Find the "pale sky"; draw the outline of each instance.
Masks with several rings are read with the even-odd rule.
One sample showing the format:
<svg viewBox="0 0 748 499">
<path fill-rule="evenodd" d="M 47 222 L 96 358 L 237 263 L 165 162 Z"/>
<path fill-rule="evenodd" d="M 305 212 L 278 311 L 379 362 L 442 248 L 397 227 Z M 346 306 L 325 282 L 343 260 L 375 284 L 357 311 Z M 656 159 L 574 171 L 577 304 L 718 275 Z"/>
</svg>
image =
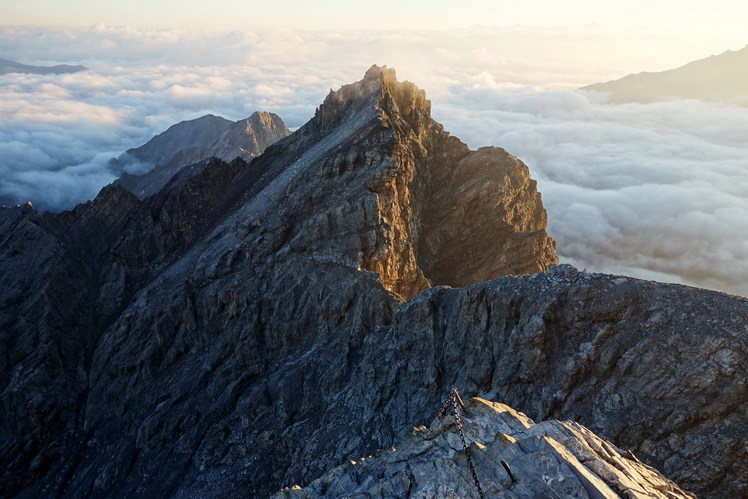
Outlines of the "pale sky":
<svg viewBox="0 0 748 499">
<path fill-rule="evenodd" d="M 140 28 L 256 31 L 266 29 L 310 30 L 373 29 L 442 30 L 475 26 L 522 27 L 557 30 L 559 36 L 577 36 L 581 33 L 607 41 L 618 40 L 626 46 L 632 38 L 640 37 L 645 47 L 631 46 L 629 57 L 641 54 L 644 60 L 641 70 L 660 70 L 730 49 L 737 50 L 747 45 L 748 2 L 741 0 L 714 0 L 709 2 L 689 0 L 629 0 L 625 2 L 600 0 L 527 0 L 522 2 L 494 0 L 465 0 L 461 2 L 436 0 L 379 0 L 375 2 L 353 2 L 349 0 L 215 0 L 211 1 L 185 0 L 0 0 L 0 26 L 34 25 L 41 27 L 78 27 L 99 24 Z M 646 52 L 653 49 L 664 55 L 648 66 Z M 588 50 L 596 50 L 592 43 Z"/>
<path fill-rule="evenodd" d="M 622 28 L 636 27 L 699 36 L 710 33 L 716 37 L 743 36 L 748 15 L 748 3 L 741 0 L 715 0 L 710 2 L 687 0 L 629 0 L 625 2 L 598 0 L 527 0 L 523 2 L 494 0 L 464 0 L 460 2 L 433 0 L 382 0 L 358 3 L 347 0 L 278 0 L 273 2 L 250 0 L 136 0 L 118 1 L 84 0 L 1 0 L 0 5 L 0 24 L 11 25 L 25 24 L 78 26 L 99 23 L 139 27 L 231 29 L 285 28 L 294 29 L 389 28 L 442 29 L 475 25 L 579 26 L 594 24 Z"/>
</svg>

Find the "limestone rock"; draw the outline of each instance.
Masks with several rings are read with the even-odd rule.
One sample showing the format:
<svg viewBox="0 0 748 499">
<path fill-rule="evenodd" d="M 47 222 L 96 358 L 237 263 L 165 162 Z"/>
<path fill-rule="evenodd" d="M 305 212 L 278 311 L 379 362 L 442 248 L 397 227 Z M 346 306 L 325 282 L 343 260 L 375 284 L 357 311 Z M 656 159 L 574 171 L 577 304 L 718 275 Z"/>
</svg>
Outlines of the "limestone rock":
<svg viewBox="0 0 748 499">
<path fill-rule="evenodd" d="M 327 473 L 304 488 L 298 487 L 287 488 L 274 495 L 274 499 L 360 497 L 452 497 L 479 498 L 481 493 L 486 497 L 538 498 L 543 497 L 610 498 L 626 497 L 633 498 L 662 497 L 673 498 L 696 498 L 653 469 L 640 462 L 633 454 L 599 438 L 583 426 L 572 422 L 548 421 L 536 424 L 526 416 L 505 405 L 477 397 L 469 400 L 459 415 L 468 451 L 461 442 L 458 424 L 450 406 L 445 417 L 435 419 L 429 428 L 422 426 L 413 428 L 397 447 L 354 460 Z M 476 470 L 473 478 L 467 452 Z"/>
<path fill-rule="evenodd" d="M 539 197 L 521 162 L 497 148 L 473 152 L 431 119 L 425 94 L 411 83 L 398 83 L 392 70 L 373 67 L 362 80 L 330 94 L 309 123 L 248 162 L 211 159 L 183 168 L 159 193 L 142 200 L 116 185 L 103 190 L 97 199 L 63 214 L 39 214 L 27 206 L 0 210 L 0 363 L 0 495 L 27 497 L 265 497 L 290 484 L 306 485 L 340 463 L 395 445 L 415 426 L 431 420 L 452 386 L 467 395 L 488 394 L 538 419 L 573 419 L 660 469 L 681 486 L 707 497 L 740 497 L 746 493 L 746 368 L 748 309 L 746 300 L 703 290 L 579 272 L 567 266 L 557 266 Z M 464 244 L 450 245 L 451 229 Z M 542 270 L 550 271 L 529 275 L 500 275 Z M 452 290 L 438 285 L 471 285 Z"/>
<path fill-rule="evenodd" d="M 400 298 L 409 298 L 434 284 L 467 285 L 505 274 L 540 272 L 556 262 L 555 243 L 546 233 L 546 215 L 540 196 L 525 164 L 501 149 L 485 148 L 472 152 L 461 142 L 447 133 L 430 116 L 430 103 L 423 92 L 410 82 L 399 83 L 392 69 L 372 67 L 361 82 L 346 86 L 326 99 L 311 124 L 324 130 L 330 126 L 345 130 L 355 122 L 367 120 L 378 128 L 380 137 L 375 142 L 372 134 L 346 153 L 346 157 L 333 160 L 332 169 L 342 173 L 349 169 L 363 168 L 364 179 L 358 181 L 358 191 L 374 193 L 373 206 L 365 208 L 377 217 L 374 224 L 361 229 L 364 243 L 357 267 L 379 273 L 383 286 Z M 372 108 L 379 112 L 375 120 L 371 113 Z M 325 237 L 335 237 L 334 232 L 327 232 Z M 347 184 L 352 192 L 357 184 Z"/>
</svg>

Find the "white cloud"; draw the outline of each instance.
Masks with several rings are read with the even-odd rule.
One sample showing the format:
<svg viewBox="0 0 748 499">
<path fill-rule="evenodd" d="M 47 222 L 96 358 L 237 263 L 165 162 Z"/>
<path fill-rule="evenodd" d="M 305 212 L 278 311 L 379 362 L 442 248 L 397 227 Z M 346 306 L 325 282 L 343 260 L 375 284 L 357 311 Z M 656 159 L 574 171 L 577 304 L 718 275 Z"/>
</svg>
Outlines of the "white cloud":
<svg viewBox="0 0 748 499">
<path fill-rule="evenodd" d="M 689 101 L 608 106 L 601 95 L 572 92 L 572 87 L 617 76 L 615 70 L 595 59 L 576 58 L 574 48 L 590 40 L 557 33 L 539 33 L 518 28 L 499 32 L 486 28 L 448 32 L 285 32 L 208 34 L 175 30 L 149 31 L 99 26 L 85 30 L 65 31 L 0 28 L 0 56 L 31 63 L 48 62 L 88 65 L 88 72 L 65 75 L 7 75 L 0 77 L 0 198 L 17 203 L 32 199 L 37 207 L 61 209 L 91 197 L 114 176 L 105 168 L 108 159 L 142 143 L 177 122 L 211 112 L 236 121 L 258 110 L 276 111 L 292 129 L 307 121 L 329 90 L 359 79 L 373 62 L 397 67 L 400 78 L 415 81 L 432 99 L 434 117 L 471 146 L 499 145 L 526 161 L 538 182 L 549 216 L 549 227 L 562 259 L 584 268 L 687 283 L 748 295 L 748 143 L 748 110 Z"/>
</svg>

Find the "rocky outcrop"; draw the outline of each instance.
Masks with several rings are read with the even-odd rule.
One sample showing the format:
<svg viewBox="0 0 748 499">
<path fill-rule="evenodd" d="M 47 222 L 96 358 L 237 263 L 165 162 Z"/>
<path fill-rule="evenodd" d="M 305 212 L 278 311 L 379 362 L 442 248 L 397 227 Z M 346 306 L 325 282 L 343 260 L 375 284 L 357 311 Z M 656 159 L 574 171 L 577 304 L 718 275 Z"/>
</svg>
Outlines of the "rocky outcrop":
<svg viewBox="0 0 748 499">
<path fill-rule="evenodd" d="M 110 162 L 110 168 L 122 173 L 117 182 L 141 198 L 151 196 L 160 190 L 182 167 L 200 162 L 210 157 L 215 157 L 228 161 L 239 158 L 249 161 L 263 152 L 268 146 L 290 134 L 280 117 L 272 113 L 256 112 L 246 119 L 232 122 L 221 117 L 207 115 L 197 119 L 180 122 L 152 139 L 142 146 L 127 151 L 118 158 Z"/>
<path fill-rule="evenodd" d="M 392 70 L 373 67 L 363 80 L 330 94 L 309 123 L 250 162 L 210 160 L 183 169 L 157 194 L 141 201 L 118 186 L 106 188 L 96 200 L 67 213 L 38 215 L 30 206 L 3 210 L 0 274 L 9 285 L 0 290 L 0 341 L 3 363 L 0 391 L 0 495 L 93 497 L 172 496 L 180 497 L 267 496 L 287 485 L 306 485 L 338 464 L 397 444 L 413 427 L 429 421 L 453 386 L 467 395 L 488 394 L 538 419 L 573 419 L 660 469 L 682 486 L 708 497 L 744 496 L 746 413 L 746 301 L 719 293 L 580 272 L 564 266 L 528 276 L 496 276 L 546 269 L 554 262 L 553 243 L 542 228 L 545 217 L 536 188 L 519 161 L 499 149 L 470 150 L 431 119 L 425 94 L 412 84 L 398 82 Z M 469 285 L 455 290 L 439 284 Z"/>
<path fill-rule="evenodd" d="M 507 497 L 532 499 L 542 497 L 612 498 L 625 497 L 639 497 L 696 498 L 641 462 L 633 454 L 597 437 L 586 428 L 573 422 L 549 421 L 536 424 L 526 416 L 505 405 L 474 397 L 460 411 L 458 424 L 456 416 L 438 417 L 430 425 L 413 428 L 396 448 L 356 460 L 334 469 L 304 488 L 294 486 L 274 495 L 274 499 L 337 497 Z M 468 455 L 476 473 L 473 477 Z M 462 445 L 462 436 L 469 447 Z"/>
<path fill-rule="evenodd" d="M 384 287 L 400 298 L 412 297 L 433 284 L 466 285 L 504 274 L 540 272 L 556 262 L 555 243 L 545 232 L 546 214 L 540 197 L 525 165 L 501 149 L 489 148 L 471 151 L 461 142 L 447 133 L 430 116 L 430 104 L 424 92 L 411 83 L 397 83 L 394 71 L 374 67 L 362 81 L 330 94 L 313 119 L 314 129 L 346 131 L 358 121 L 376 125 L 387 138 L 374 140 L 368 129 L 358 133 L 361 139 L 342 154 L 328 160 L 323 171 L 328 175 L 358 169 L 356 183 L 347 185 L 349 191 L 358 191 L 371 195 L 363 198 L 366 224 L 359 230 L 362 243 L 355 258 L 358 268 L 378 273 Z M 326 242 L 339 234 L 334 225 L 320 234 Z M 336 225 L 348 224 L 356 217 L 346 214 Z"/>
<path fill-rule="evenodd" d="M 562 418 L 578 421 L 605 438 L 632 452 L 684 487 L 706 497 L 740 496 L 748 483 L 743 464 L 748 457 L 742 441 L 748 419 L 745 365 L 748 301 L 711 292 L 620 277 L 581 273 L 568 266 L 560 266 L 528 278 L 507 277 L 462 289 L 436 288 L 398 307 L 391 327 L 382 329 L 369 357 L 361 360 L 361 366 L 379 363 L 382 369 L 365 367 L 350 377 L 368 379 L 368 386 L 382 386 L 382 398 L 402 401 L 404 405 L 389 404 L 366 416 L 375 418 L 374 426 L 400 420 L 402 414 L 420 414 L 422 419 L 435 410 L 433 400 L 414 402 L 435 387 L 457 386 L 466 394 L 493 393 L 495 398 L 520 409 L 536 419 Z M 349 413 L 355 410 L 350 406 L 337 412 L 340 418 Z M 408 428 L 396 422 L 396 433 L 401 434 Z M 382 439 L 378 448 L 386 448 L 394 442 Z"/>
</svg>

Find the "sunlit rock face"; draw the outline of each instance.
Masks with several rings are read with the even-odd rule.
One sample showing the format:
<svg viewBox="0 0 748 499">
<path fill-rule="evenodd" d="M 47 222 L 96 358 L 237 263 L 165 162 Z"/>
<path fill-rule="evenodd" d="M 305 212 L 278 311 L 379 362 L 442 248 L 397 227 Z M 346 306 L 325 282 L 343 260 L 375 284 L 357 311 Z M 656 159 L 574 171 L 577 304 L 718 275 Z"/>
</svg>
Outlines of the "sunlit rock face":
<svg viewBox="0 0 748 499">
<path fill-rule="evenodd" d="M 739 497 L 746 488 L 744 437 L 746 433 L 745 369 L 747 301 L 696 289 L 579 272 L 567 266 L 557 266 L 540 199 L 524 165 L 500 148 L 471 151 L 431 119 L 425 94 L 412 84 L 398 82 L 392 69 L 373 67 L 362 80 L 330 94 L 311 121 L 251 161 L 210 159 L 183 168 L 157 193 L 142 200 L 118 185 L 105 188 L 96 199 L 69 212 L 39 215 L 31 206 L 0 209 L 0 401 L 0 496 L 175 497 L 268 496 L 291 484 L 306 485 L 341 463 L 396 445 L 415 426 L 428 424 L 453 386 L 468 396 L 484 393 L 537 419 L 574 419 L 663 472 L 681 486 L 709 497 Z"/>
<path fill-rule="evenodd" d="M 492 148 L 471 151 L 430 117 L 430 103 L 423 92 L 410 82 L 397 82 L 394 70 L 373 67 L 361 82 L 344 87 L 337 93 L 331 94 L 317 113 L 323 122 L 336 123 L 341 116 L 346 116 L 341 125 L 362 119 L 356 113 L 371 121 L 371 110 L 377 110 L 375 123 L 380 129 L 376 135 L 360 136 L 360 151 L 384 150 L 382 154 L 365 158 L 361 165 L 364 169 L 366 190 L 373 194 L 377 219 L 373 232 L 368 234 L 360 267 L 378 273 L 384 286 L 400 298 L 409 298 L 433 284 L 462 286 L 483 281 L 500 275 L 540 272 L 557 262 L 554 242 L 545 231 L 547 220 L 540 196 L 526 166 L 503 150 Z M 354 112 L 349 109 L 354 101 L 368 103 Z"/>
<path fill-rule="evenodd" d="M 413 428 L 396 447 L 354 460 L 327 473 L 304 488 L 296 486 L 282 490 L 272 499 L 295 499 L 329 497 L 462 497 L 467 498 L 496 497 L 535 499 L 541 497 L 592 497 L 596 498 L 643 497 L 696 498 L 641 462 L 633 454 L 599 438 L 586 428 L 574 422 L 548 421 L 536 424 L 526 416 L 505 405 L 477 397 L 468 401 L 454 413 L 450 403 L 446 415 L 433 420 L 429 428 L 422 426 Z"/>
</svg>

